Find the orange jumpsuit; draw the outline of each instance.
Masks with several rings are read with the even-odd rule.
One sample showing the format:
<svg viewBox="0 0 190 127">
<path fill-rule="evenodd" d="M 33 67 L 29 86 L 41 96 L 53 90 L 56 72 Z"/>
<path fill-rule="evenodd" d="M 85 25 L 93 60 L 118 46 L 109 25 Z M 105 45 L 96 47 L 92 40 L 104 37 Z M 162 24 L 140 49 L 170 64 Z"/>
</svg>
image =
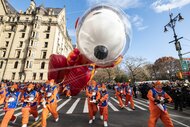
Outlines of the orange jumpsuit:
<svg viewBox="0 0 190 127">
<path fill-rule="evenodd" d="M 47 125 L 46 119 L 47 119 L 49 112 L 53 115 L 54 119 L 57 119 L 59 116 L 57 110 L 57 96 L 58 90 L 56 86 L 51 87 L 50 85 L 48 86 L 47 87 L 47 91 L 46 89 L 45 97 L 42 102 L 43 103 L 45 103 L 45 107 L 43 107 L 42 115 L 42 119 L 41 123 L 42 127 L 46 127 Z M 51 95 L 49 98 L 48 94 L 52 94 Z"/>
<path fill-rule="evenodd" d="M 160 118 L 162 122 L 163 122 L 165 127 L 174 127 L 174 126 L 171 120 L 167 111 L 162 111 L 155 103 L 155 97 L 153 95 L 153 91 L 151 90 L 150 89 L 147 95 L 148 99 L 149 99 L 149 103 L 150 117 L 148 123 L 148 127 L 155 127 L 156 125 L 157 120 Z M 170 96 L 166 93 L 162 91 L 159 91 L 160 95 L 161 93 L 162 95 L 165 99 L 167 98 L 170 103 L 172 100 Z M 155 90 L 157 89 L 152 88 Z"/>
<path fill-rule="evenodd" d="M 1 127 L 7 127 L 9 122 L 9 121 L 13 121 L 17 119 L 16 118 L 14 115 L 15 108 L 17 107 L 18 102 L 20 99 L 20 92 L 14 91 L 15 92 L 9 92 L 6 94 L 5 103 L 6 101 L 4 109 L 5 110 L 5 114 L 0 126 Z M 11 89 L 15 89 L 16 90 L 18 87 L 15 83 L 12 87 L 11 85 Z"/>
<path fill-rule="evenodd" d="M 37 106 L 38 93 L 34 90 L 33 91 L 32 89 L 30 93 L 26 92 L 24 93 L 21 100 L 23 101 L 22 110 L 22 125 L 26 124 L 27 126 L 29 119 L 29 115 L 32 114 L 34 118 L 37 118 L 38 117 Z M 33 86 L 29 85 L 28 87 L 31 87 L 33 89 Z"/>
<path fill-rule="evenodd" d="M 108 121 L 108 93 L 109 92 L 105 91 L 106 92 L 100 91 L 101 98 L 100 99 L 100 115 L 103 115 L 104 121 Z"/>
<path fill-rule="evenodd" d="M 92 86 L 88 86 L 86 90 L 86 94 L 88 98 L 88 103 L 89 115 L 89 119 L 92 120 L 93 118 L 93 116 L 95 116 L 98 110 L 97 103 L 96 103 L 100 98 L 100 94 L 98 90 L 98 87 L 96 86 L 93 88 Z M 95 94 L 95 95 L 92 94 L 96 93 Z"/>
<path fill-rule="evenodd" d="M 128 85 L 126 86 L 125 87 L 126 102 L 126 106 L 128 106 L 128 102 L 130 102 L 131 108 L 134 110 L 135 109 L 134 104 L 133 97 L 134 93 L 132 88 Z"/>
<path fill-rule="evenodd" d="M 115 88 L 116 94 L 115 94 L 119 102 L 119 105 L 122 109 L 124 107 L 123 100 L 122 102 L 122 97 L 124 94 L 124 90 L 119 83 L 116 88 L 115 86 Z"/>
</svg>

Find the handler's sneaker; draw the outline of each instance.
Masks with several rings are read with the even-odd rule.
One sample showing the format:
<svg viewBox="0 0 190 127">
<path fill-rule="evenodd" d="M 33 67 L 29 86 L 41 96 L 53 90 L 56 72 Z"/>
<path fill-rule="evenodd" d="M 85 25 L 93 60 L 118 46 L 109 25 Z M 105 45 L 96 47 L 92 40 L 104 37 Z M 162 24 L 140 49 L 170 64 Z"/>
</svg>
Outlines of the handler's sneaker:
<svg viewBox="0 0 190 127">
<path fill-rule="evenodd" d="M 59 121 L 59 117 L 55 119 L 55 122 L 58 122 Z"/>
<path fill-rule="evenodd" d="M 107 121 L 104 121 L 104 127 L 108 127 L 108 125 Z"/>
<path fill-rule="evenodd" d="M 92 124 L 93 120 L 91 120 L 93 119 L 89 120 L 89 124 Z"/>
<path fill-rule="evenodd" d="M 39 120 L 39 116 L 38 115 L 35 119 L 35 122 Z"/>
<path fill-rule="evenodd" d="M 93 120 L 95 120 L 95 116 L 93 116 Z"/>
<path fill-rule="evenodd" d="M 100 119 L 103 120 L 103 115 L 100 115 Z"/>
<path fill-rule="evenodd" d="M 27 124 L 23 124 L 22 127 L 27 127 Z"/>
<path fill-rule="evenodd" d="M 17 119 L 17 117 L 16 115 L 15 120 L 12 121 L 13 125 L 16 121 Z"/>
</svg>

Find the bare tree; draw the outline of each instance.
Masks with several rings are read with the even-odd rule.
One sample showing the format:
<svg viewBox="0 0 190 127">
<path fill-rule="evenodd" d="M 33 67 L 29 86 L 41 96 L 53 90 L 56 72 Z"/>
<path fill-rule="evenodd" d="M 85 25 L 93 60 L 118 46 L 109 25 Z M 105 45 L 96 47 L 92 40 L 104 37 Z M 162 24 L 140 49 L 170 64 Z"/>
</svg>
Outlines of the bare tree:
<svg viewBox="0 0 190 127">
<path fill-rule="evenodd" d="M 125 68 L 127 69 L 132 80 L 132 82 L 135 82 L 136 80 L 137 75 L 139 75 L 139 71 L 141 71 L 139 69 L 147 63 L 146 60 L 146 59 L 139 57 L 127 57 L 124 62 L 125 64 Z"/>
</svg>

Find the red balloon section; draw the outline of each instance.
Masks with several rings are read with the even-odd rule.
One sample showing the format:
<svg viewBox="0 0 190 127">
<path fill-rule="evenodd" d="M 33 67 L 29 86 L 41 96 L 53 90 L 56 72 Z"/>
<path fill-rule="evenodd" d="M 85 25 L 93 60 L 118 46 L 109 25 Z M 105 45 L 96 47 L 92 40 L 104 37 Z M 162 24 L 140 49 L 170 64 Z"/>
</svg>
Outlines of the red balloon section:
<svg viewBox="0 0 190 127">
<path fill-rule="evenodd" d="M 71 90 L 71 95 L 74 96 L 78 94 L 87 84 L 91 77 L 91 70 L 89 70 L 88 66 L 89 65 L 85 63 L 87 62 L 81 59 L 83 58 L 78 49 L 74 49 L 69 55 L 67 59 L 64 55 L 58 55 L 52 54 L 49 59 L 50 59 L 48 71 L 48 80 L 53 79 L 58 83 L 62 82 L 63 80 L 63 84 L 70 84 Z"/>
</svg>

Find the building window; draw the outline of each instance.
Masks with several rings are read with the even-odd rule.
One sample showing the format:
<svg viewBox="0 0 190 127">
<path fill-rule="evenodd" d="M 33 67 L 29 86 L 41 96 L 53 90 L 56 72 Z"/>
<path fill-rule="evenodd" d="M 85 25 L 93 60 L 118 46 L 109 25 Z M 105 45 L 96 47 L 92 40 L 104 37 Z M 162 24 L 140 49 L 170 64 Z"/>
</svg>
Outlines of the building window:
<svg viewBox="0 0 190 127">
<path fill-rule="evenodd" d="M 27 61 L 26 66 L 27 69 L 29 65 L 29 61 Z"/>
<path fill-rule="evenodd" d="M 46 34 L 46 39 L 49 39 L 49 34 Z"/>
<path fill-rule="evenodd" d="M 11 27 L 11 31 L 14 31 L 15 26 L 12 25 Z"/>
<path fill-rule="evenodd" d="M 5 57 L 6 53 L 6 51 L 2 51 L 2 57 Z"/>
<path fill-rule="evenodd" d="M 41 69 L 44 69 L 45 67 L 45 62 L 42 62 L 41 65 Z"/>
<path fill-rule="evenodd" d="M 26 31 L 27 27 L 25 24 L 23 30 Z"/>
<path fill-rule="evenodd" d="M 45 42 L 44 45 L 45 48 L 49 47 L 48 46 L 48 42 Z"/>
<path fill-rule="evenodd" d="M 32 68 L 32 61 L 30 61 L 29 64 L 29 68 Z"/>
<path fill-rule="evenodd" d="M 51 27 L 49 26 L 47 26 L 47 31 L 50 31 Z"/>
<path fill-rule="evenodd" d="M 12 75 L 12 80 L 16 79 L 15 78 L 15 74 L 17 73 L 13 72 Z"/>
<path fill-rule="evenodd" d="M 18 61 L 16 61 L 14 65 L 14 69 L 16 69 L 18 66 Z"/>
<path fill-rule="evenodd" d="M 8 33 L 8 38 L 11 38 L 11 33 Z"/>
<path fill-rule="evenodd" d="M 40 73 L 40 80 L 43 80 L 43 73 Z"/>
<path fill-rule="evenodd" d="M 31 50 L 29 50 L 28 53 L 28 57 L 32 56 L 31 55 Z"/>
<path fill-rule="evenodd" d="M 20 56 L 21 51 L 20 50 L 16 52 L 16 58 L 19 58 Z"/>
<path fill-rule="evenodd" d="M 23 41 L 20 41 L 19 43 L 19 47 L 22 47 L 23 45 Z"/>
<path fill-rule="evenodd" d="M 30 45 L 31 46 L 33 46 L 33 40 L 31 40 Z"/>
<path fill-rule="evenodd" d="M 25 33 L 22 33 L 21 39 L 22 38 L 26 37 L 25 36 Z"/>
<path fill-rule="evenodd" d="M 9 41 L 6 41 L 5 47 L 8 47 L 9 43 Z"/>
<path fill-rule="evenodd" d="M 36 73 L 33 73 L 33 78 L 31 79 L 36 80 Z"/>
<path fill-rule="evenodd" d="M 0 64 L 0 70 L 3 66 L 3 61 L 1 61 Z"/>
<path fill-rule="evenodd" d="M 2 15 L 0 18 L 0 21 L 4 20 L 3 19 Z"/>
<path fill-rule="evenodd" d="M 46 59 L 47 52 L 42 52 L 42 59 Z"/>
</svg>

